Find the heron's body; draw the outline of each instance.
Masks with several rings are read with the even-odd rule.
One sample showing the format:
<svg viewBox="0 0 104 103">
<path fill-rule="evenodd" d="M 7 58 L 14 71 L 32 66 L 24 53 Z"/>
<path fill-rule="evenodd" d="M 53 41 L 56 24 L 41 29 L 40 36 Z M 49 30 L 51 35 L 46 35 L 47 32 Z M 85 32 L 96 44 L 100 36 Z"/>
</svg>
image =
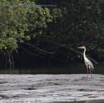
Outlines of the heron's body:
<svg viewBox="0 0 104 103">
<path fill-rule="evenodd" d="M 84 62 L 87 69 L 87 75 L 89 70 L 92 78 L 92 76 L 91 72 L 94 68 L 94 67 L 92 63 L 86 56 L 86 47 L 84 46 L 80 47 L 77 48 L 81 49 L 84 49 L 83 54 Z M 88 78 L 88 75 L 87 76 Z"/>
</svg>

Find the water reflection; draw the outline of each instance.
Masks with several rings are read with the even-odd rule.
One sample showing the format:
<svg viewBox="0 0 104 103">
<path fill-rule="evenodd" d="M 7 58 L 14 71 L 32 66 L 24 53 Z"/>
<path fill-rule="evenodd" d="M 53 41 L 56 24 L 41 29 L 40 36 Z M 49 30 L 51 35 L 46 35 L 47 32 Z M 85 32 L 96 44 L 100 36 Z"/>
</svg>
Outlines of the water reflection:
<svg viewBox="0 0 104 103">
<path fill-rule="evenodd" d="M 65 65 L 55 66 L 52 65 L 35 67 L 21 68 L 19 67 L 15 69 L 9 70 L 10 69 L 4 70 L 5 69 L 0 69 L 0 74 L 85 74 L 86 72 L 86 68 L 84 64 L 78 64 L 74 63 L 76 64 Z M 104 74 L 104 70 L 103 67 L 104 69 L 104 64 L 99 64 L 101 65 L 95 65 L 94 64 L 95 68 L 93 72 L 93 74 Z"/>
</svg>

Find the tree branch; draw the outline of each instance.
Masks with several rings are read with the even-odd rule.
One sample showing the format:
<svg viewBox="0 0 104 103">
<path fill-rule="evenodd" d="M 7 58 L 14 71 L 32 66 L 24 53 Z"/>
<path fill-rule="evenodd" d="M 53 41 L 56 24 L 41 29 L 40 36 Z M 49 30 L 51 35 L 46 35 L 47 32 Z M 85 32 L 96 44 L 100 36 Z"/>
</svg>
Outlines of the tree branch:
<svg viewBox="0 0 104 103">
<path fill-rule="evenodd" d="M 50 42 L 54 44 L 60 46 L 58 47 L 63 47 L 78 54 L 82 55 L 84 54 L 75 49 L 70 46 L 68 46 L 64 44 L 58 43 L 50 40 L 46 40 L 44 41 Z M 96 64 L 98 64 L 98 62 L 93 59 L 94 58 L 89 57 L 88 58 Z"/>
</svg>

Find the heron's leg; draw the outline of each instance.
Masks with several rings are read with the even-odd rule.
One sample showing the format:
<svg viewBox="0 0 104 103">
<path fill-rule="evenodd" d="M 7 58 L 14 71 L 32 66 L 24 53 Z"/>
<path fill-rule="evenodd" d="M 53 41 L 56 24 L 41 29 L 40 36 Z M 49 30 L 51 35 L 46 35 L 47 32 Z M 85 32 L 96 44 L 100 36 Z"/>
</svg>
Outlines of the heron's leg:
<svg viewBox="0 0 104 103">
<path fill-rule="evenodd" d="M 86 67 L 87 69 L 87 79 L 88 77 L 88 67 Z"/>
<path fill-rule="evenodd" d="M 92 77 L 92 73 L 90 68 L 91 79 Z"/>
</svg>

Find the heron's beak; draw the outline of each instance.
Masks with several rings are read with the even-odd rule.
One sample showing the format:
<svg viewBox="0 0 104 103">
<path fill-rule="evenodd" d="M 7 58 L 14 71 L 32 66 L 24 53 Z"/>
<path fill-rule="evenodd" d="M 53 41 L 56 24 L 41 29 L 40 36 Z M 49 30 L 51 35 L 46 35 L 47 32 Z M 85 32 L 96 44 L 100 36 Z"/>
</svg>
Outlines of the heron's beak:
<svg viewBox="0 0 104 103">
<path fill-rule="evenodd" d="M 78 49 L 84 49 L 82 47 L 78 47 Z"/>
<path fill-rule="evenodd" d="M 82 47 L 78 47 L 78 49 L 82 49 Z"/>
</svg>

